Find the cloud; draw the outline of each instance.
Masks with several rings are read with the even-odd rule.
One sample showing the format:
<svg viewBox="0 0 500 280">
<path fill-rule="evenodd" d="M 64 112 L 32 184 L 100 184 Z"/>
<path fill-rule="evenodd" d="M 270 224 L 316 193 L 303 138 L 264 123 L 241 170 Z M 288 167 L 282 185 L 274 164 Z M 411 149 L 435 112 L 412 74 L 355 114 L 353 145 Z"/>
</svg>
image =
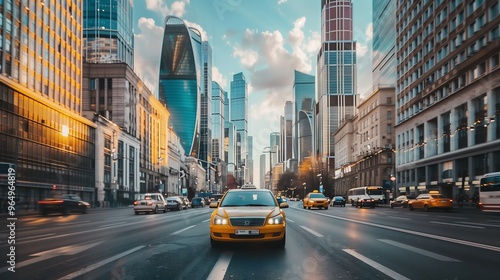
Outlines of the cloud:
<svg viewBox="0 0 500 280">
<path fill-rule="evenodd" d="M 223 90 L 229 92 L 228 83 L 227 79 L 222 74 L 216 66 L 212 66 L 212 80 L 216 82 L 221 86 Z"/>
<path fill-rule="evenodd" d="M 373 23 L 370 22 L 367 27 L 365 33 L 365 34 L 367 37 L 367 41 L 371 41 L 373 37 Z"/>
<path fill-rule="evenodd" d="M 282 4 L 287 2 L 289 0 L 278 0 L 278 4 Z"/>
<path fill-rule="evenodd" d="M 161 51 L 163 34 L 163 27 L 156 25 L 154 20 L 150 18 L 140 18 L 138 21 L 138 27 L 140 31 L 135 33 L 135 43 L 134 70 L 143 81 L 148 88 L 154 93 L 156 93 L 158 81 L 159 59 Z"/>
<path fill-rule="evenodd" d="M 156 12 L 160 14 L 164 17 L 168 15 L 173 15 L 178 17 L 182 17 L 186 12 L 185 7 L 186 3 L 189 4 L 191 0 L 188 0 L 176 1 L 172 3 L 170 9 L 167 5 L 164 0 L 146 0 L 146 5 L 147 9 Z"/>
</svg>

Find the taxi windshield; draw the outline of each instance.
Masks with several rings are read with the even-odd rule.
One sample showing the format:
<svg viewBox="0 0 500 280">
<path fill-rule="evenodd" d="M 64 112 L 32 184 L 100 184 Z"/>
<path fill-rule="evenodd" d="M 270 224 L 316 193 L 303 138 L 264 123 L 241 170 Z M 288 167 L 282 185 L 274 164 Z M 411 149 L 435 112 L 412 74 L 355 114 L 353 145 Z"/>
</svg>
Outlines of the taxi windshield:
<svg viewBox="0 0 500 280">
<path fill-rule="evenodd" d="M 319 193 L 314 193 L 316 194 L 312 194 L 311 193 L 310 198 L 325 198 L 325 197 L 324 195 Z"/>
<path fill-rule="evenodd" d="M 228 192 L 221 203 L 220 207 L 227 207 L 248 206 L 276 206 L 276 201 L 270 193 L 262 192 Z"/>
</svg>

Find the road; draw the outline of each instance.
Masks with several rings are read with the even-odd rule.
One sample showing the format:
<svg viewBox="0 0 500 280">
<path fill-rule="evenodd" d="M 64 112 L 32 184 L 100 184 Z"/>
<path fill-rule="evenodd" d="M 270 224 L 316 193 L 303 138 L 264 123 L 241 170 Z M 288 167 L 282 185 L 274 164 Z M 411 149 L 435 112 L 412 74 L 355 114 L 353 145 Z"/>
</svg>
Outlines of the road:
<svg viewBox="0 0 500 280">
<path fill-rule="evenodd" d="M 211 209 L 206 207 L 156 214 L 134 215 L 133 209 L 127 208 L 61 216 L 31 216 L 21 217 L 17 220 L 15 232 L 15 272 L 8 271 L 9 245 L 6 241 L 11 233 L 7 227 L 2 226 L 0 248 L 2 265 L 0 279 L 244 279 L 466 279 L 498 279 L 498 261 L 500 257 L 500 215 L 456 210 L 449 212 L 422 212 L 399 208 L 380 207 L 373 209 L 361 209 L 350 207 L 331 207 L 327 210 L 303 210 L 299 202 L 290 202 L 290 208 L 284 210 L 287 216 L 287 242 L 284 250 L 265 245 L 232 245 L 219 248 L 211 248 L 208 234 Z"/>
</svg>

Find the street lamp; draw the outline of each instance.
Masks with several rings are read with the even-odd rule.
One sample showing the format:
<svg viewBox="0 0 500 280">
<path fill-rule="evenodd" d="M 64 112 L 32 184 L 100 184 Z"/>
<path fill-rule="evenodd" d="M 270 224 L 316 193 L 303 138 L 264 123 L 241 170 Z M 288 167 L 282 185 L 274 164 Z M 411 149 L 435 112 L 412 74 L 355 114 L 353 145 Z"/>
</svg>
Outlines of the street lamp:
<svg viewBox="0 0 500 280">
<path fill-rule="evenodd" d="M 306 194 L 306 184 L 304 181 L 303 186 L 304 190 L 304 194 L 303 198 L 305 198 Z"/>
<path fill-rule="evenodd" d="M 397 191 L 395 182 L 396 178 L 394 175 L 391 175 L 391 176 L 390 180 L 392 181 L 394 193 L 393 195 L 393 199 L 397 197 Z"/>
</svg>

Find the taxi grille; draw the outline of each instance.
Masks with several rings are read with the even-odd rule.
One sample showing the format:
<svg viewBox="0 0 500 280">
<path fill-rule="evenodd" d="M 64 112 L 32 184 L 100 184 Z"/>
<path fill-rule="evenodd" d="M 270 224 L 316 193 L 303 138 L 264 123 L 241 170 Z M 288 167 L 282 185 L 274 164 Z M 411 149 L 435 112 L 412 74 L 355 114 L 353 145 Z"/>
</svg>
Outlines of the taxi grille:
<svg viewBox="0 0 500 280">
<path fill-rule="evenodd" d="M 264 225 L 265 219 L 266 218 L 230 218 L 230 222 L 232 226 L 260 226 Z"/>
</svg>

